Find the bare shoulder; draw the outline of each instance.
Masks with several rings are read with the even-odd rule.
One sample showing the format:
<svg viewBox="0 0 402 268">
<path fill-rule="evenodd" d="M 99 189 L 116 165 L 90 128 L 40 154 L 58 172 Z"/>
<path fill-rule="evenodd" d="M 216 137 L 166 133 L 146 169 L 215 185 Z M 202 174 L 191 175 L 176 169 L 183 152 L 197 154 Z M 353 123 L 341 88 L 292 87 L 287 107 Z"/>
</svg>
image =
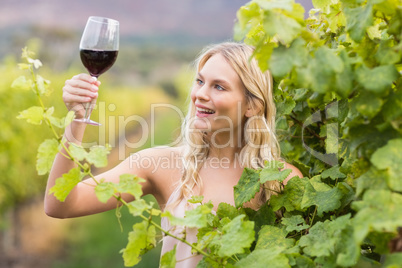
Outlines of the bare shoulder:
<svg viewBox="0 0 402 268">
<path fill-rule="evenodd" d="M 181 158 L 181 154 L 182 150 L 181 147 L 165 147 L 160 146 L 142 150 L 138 152 L 131 155 L 128 160 L 131 167 L 135 170 L 141 170 L 148 179 L 157 183 L 168 178 L 173 177 L 177 178 L 180 174 L 182 165 Z"/>
<path fill-rule="evenodd" d="M 163 161 L 170 161 L 179 160 L 181 153 L 181 147 L 158 146 L 159 147 L 154 147 L 142 150 L 131 155 L 128 159 L 129 162 L 141 164 L 143 168 L 149 166 L 155 168 L 153 165 L 160 163 Z"/>
<path fill-rule="evenodd" d="M 291 172 L 285 180 L 284 179 L 284 184 L 285 184 L 292 178 L 296 176 L 303 178 L 303 175 L 299 169 L 293 165 L 286 162 L 284 162 L 284 169 L 291 169 Z"/>
</svg>

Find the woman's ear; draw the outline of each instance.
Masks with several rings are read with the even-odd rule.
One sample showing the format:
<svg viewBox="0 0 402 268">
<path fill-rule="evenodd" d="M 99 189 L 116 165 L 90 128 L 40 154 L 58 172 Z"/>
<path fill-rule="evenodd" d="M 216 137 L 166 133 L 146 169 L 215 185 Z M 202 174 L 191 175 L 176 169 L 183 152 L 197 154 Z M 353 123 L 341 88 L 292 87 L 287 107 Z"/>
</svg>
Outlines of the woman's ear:
<svg viewBox="0 0 402 268">
<path fill-rule="evenodd" d="M 249 118 L 253 116 L 254 115 L 253 112 L 254 110 L 250 107 L 248 107 L 246 111 L 245 116 Z"/>
<path fill-rule="evenodd" d="M 245 116 L 249 118 L 253 116 L 258 115 L 260 112 L 261 111 L 259 107 L 258 108 L 256 104 L 251 101 L 250 100 L 248 106 L 247 104 L 247 109 L 245 113 Z"/>
</svg>

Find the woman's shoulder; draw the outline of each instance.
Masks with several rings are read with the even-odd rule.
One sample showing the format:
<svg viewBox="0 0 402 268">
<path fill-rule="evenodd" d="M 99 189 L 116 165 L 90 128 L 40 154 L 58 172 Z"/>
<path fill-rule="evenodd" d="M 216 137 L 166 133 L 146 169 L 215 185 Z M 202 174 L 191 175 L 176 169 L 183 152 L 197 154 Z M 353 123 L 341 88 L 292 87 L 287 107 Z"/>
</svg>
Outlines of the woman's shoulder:
<svg viewBox="0 0 402 268">
<path fill-rule="evenodd" d="M 182 147 L 157 146 L 155 147 L 144 149 L 133 154 L 129 157 L 128 161 L 130 165 L 142 170 L 150 176 L 159 174 L 161 172 L 165 172 L 180 171 L 182 164 L 181 158 L 182 152 Z"/>
<path fill-rule="evenodd" d="M 288 176 L 284 181 L 284 185 L 285 184 L 292 178 L 296 176 L 303 178 L 304 177 L 300 170 L 298 168 L 291 164 L 286 162 L 282 161 L 284 164 L 284 169 L 290 169 L 291 171 L 291 172 Z"/>
<path fill-rule="evenodd" d="M 159 146 L 158 146 L 155 147 L 147 148 L 130 155 L 130 158 L 147 157 L 153 158 L 168 157 L 180 157 L 181 154 L 183 149 L 182 147 Z"/>
</svg>

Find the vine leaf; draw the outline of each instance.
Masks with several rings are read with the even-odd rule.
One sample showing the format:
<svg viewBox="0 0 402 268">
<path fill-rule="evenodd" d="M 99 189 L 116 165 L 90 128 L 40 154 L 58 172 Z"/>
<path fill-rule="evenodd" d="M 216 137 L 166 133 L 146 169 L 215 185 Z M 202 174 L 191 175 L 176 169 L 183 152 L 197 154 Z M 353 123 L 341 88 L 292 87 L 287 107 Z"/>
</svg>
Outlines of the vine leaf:
<svg viewBox="0 0 402 268">
<path fill-rule="evenodd" d="M 346 175 L 341 172 L 340 172 L 339 168 L 339 164 L 328 169 L 323 172 L 322 171 L 321 177 L 325 179 L 326 178 L 331 178 L 333 180 L 340 178 L 346 178 Z"/>
<path fill-rule="evenodd" d="M 204 196 L 193 196 L 187 201 L 190 203 L 196 204 L 199 203 L 201 204 L 204 198 Z"/>
<path fill-rule="evenodd" d="M 290 217 L 285 217 L 281 219 L 282 224 L 286 226 L 286 231 L 289 233 L 293 231 L 295 231 L 299 232 L 308 228 L 309 228 L 309 225 L 306 224 L 305 221 L 301 215 L 293 215 Z"/>
<path fill-rule="evenodd" d="M 152 205 L 147 203 L 144 199 L 139 199 L 133 201 L 128 204 L 128 208 L 130 213 L 134 216 L 138 216 L 142 215 L 143 212 L 147 210 L 152 209 Z"/>
<path fill-rule="evenodd" d="M 173 250 L 166 252 L 162 257 L 160 263 L 160 268 L 175 268 L 176 264 L 176 244 L 173 249 Z"/>
<path fill-rule="evenodd" d="M 24 76 L 22 76 L 24 75 L 20 76 L 13 81 L 11 85 L 11 88 L 26 90 L 32 89 L 33 84 L 32 80 L 28 79 Z"/>
<path fill-rule="evenodd" d="M 395 66 L 391 65 L 383 65 L 385 66 L 380 66 L 370 69 L 364 66 L 361 67 L 356 71 L 357 81 L 368 90 L 372 92 L 379 93 L 383 92 L 392 85 L 393 81 L 397 79 L 399 75 L 398 71 L 396 70 Z"/>
<path fill-rule="evenodd" d="M 341 205 L 341 201 L 340 201 L 343 196 L 342 192 L 339 188 L 335 187 L 330 190 L 326 191 L 318 191 L 314 189 L 313 185 L 309 183 L 310 184 L 306 184 L 305 190 L 302 201 L 302 208 L 307 208 L 313 205 L 317 206 L 317 216 L 323 216 L 323 212 L 327 212 L 338 209 Z"/>
<path fill-rule="evenodd" d="M 216 236 L 211 242 L 210 244 L 218 247 L 217 255 L 221 257 L 244 253 L 246 249 L 250 247 L 255 238 L 254 227 L 254 222 L 244 220 L 245 216 L 244 214 L 238 216 L 228 223 L 222 227 L 222 233 L 220 236 Z"/>
<path fill-rule="evenodd" d="M 357 178 L 356 183 L 356 195 L 359 196 L 367 189 L 373 188 L 378 190 L 383 189 L 388 189 L 387 182 L 389 180 L 388 176 L 389 177 L 388 173 L 384 170 L 379 170 L 373 166 L 368 170 L 368 171 Z"/>
<path fill-rule="evenodd" d="M 298 21 L 286 15 L 285 13 L 273 12 L 269 10 L 265 10 L 264 17 L 263 26 L 265 31 L 268 36 L 272 37 L 276 36 L 282 44 L 289 44 L 299 35 L 302 28 Z M 304 12 L 304 9 L 300 11 Z"/>
<path fill-rule="evenodd" d="M 116 187 L 117 192 L 122 193 L 128 193 L 132 195 L 136 199 L 140 199 L 143 194 L 142 187 L 141 183 L 145 182 L 145 179 L 136 176 L 132 174 L 123 174 L 121 175 L 120 176 L 120 180 Z"/>
<path fill-rule="evenodd" d="M 360 42 L 363 38 L 367 28 L 372 25 L 373 20 L 372 9 L 372 5 L 364 5 L 359 7 L 353 8 L 345 8 L 344 11 L 347 23 L 346 25 L 346 29 L 349 33 L 351 38 L 356 42 Z"/>
<path fill-rule="evenodd" d="M 20 113 L 17 117 L 19 119 L 26 119 L 28 123 L 34 124 L 35 125 L 39 125 L 41 124 L 44 117 L 44 111 L 42 107 L 38 106 L 33 106 L 21 112 Z"/>
<path fill-rule="evenodd" d="M 54 194 L 54 195 L 59 201 L 64 202 L 67 197 L 73 188 L 81 181 L 84 176 L 84 172 L 83 174 L 78 167 L 71 169 L 68 173 L 64 174 L 63 174 L 61 178 L 56 179 L 55 185 L 50 189 L 49 194 Z"/>
<path fill-rule="evenodd" d="M 183 218 L 177 217 L 171 214 L 171 212 L 167 211 L 166 210 L 163 214 L 162 212 L 162 217 L 166 217 L 168 218 L 171 225 L 184 226 L 191 228 L 194 227 L 198 228 L 202 228 L 207 226 L 209 222 L 209 216 L 211 213 L 213 206 L 214 205 L 210 202 L 207 203 L 202 205 L 197 206 L 195 209 L 187 210 L 185 212 L 185 217 Z"/>
<path fill-rule="evenodd" d="M 289 260 L 285 254 L 281 254 L 281 250 L 263 249 L 256 249 L 247 256 L 236 263 L 235 267 L 239 267 L 246 268 L 250 267 L 257 268 L 264 268 L 268 267 L 273 268 L 279 268 L 290 267 Z"/>
<path fill-rule="evenodd" d="M 95 188 L 95 193 L 97 197 L 100 202 L 105 203 L 115 194 L 115 184 L 111 182 L 102 182 L 98 184 L 97 184 Z"/>
<path fill-rule="evenodd" d="M 260 183 L 264 183 L 268 181 L 272 181 L 276 180 L 282 182 L 288 177 L 292 170 L 291 169 L 279 170 L 279 168 L 283 168 L 283 162 L 281 166 L 279 166 L 276 164 L 273 165 L 268 163 L 274 162 L 275 161 L 270 161 L 272 162 L 267 163 L 265 167 L 260 171 Z"/>
<path fill-rule="evenodd" d="M 245 203 L 251 200 L 256 194 L 260 189 L 260 183 L 259 172 L 253 169 L 247 168 L 245 168 L 240 178 L 238 183 L 234 188 L 234 192 L 235 206 L 238 208 L 242 206 Z"/>
<path fill-rule="evenodd" d="M 256 250 L 259 249 L 269 249 L 274 250 L 279 248 L 280 249 L 284 249 L 291 248 L 294 244 L 295 243 L 294 239 L 286 238 L 286 237 L 288 233 L 284 228 L 275 227 L 277 226 L 266 225 L 260 230 L 258 234 L 258 238 L 256 246 Z"/>
<path fill-rule="evenodd" d="M 56 139 L 47 139 L 43 142 L 42 142 L 38 149 L 36 168 L 37 170 L 39 175 L 44 175 L 48 173 L 51 169 L 53 164 L 53 161 L 57 153 L 58 153 L 59 143 Z"/>
<path fill-rule="evenodd" d="M 239 215 L 239 210 L 237 209 L 233 206 L 229 204 L 222 202 L 220 204 L 219 202 L 218 208 L 216 213 L 219 218 L 221 218 L 221 219 L 226 217 L 232 220 L 233 219 Z"/>
<path fill-rule="evenodd" d="M 149 226 L 149 224 L 146 220 L 133 225 L 133 230 L 129 234 L 127 247 L 120 251 L 122 252 L 125 266 L 133 266 L 140 262 L 142 255 L 151 249 L 155 247 L 156 243 L 156 231 L 154 226 Z"/>
<path fill-rule="evenodd" d="M 296 210 L 303 211 L 301 203 L 302 203 L 304 193 L 306 185 L 309 184 L 308 178 L 303 178 L 295 177 L 290 179 L 284 187 L 284 191 L 280 194 L 271 196 L 270 204 L 271 204 L 274 211 L 278 210 L 282 207 L 285 207 L 286 210 L 290 212 Z"/>
<path fill-rule="evenodd" d="M 386 169 L 389 176 L 387 176 L 387 181 L 389 186 L 392 190 L 402 192 L 402 156 L 400 152 L 402 145 L 402 139 L 395 139 L 393 140 L 389 140 L 387 144 L 376 151 L 372 155 L 370 160 L 374 166 L 381 170 Z"/>
<path fill-rule="evenodd" d="M 330 256 L 334 254 L 336 245 L 341 242 L 340 240 L 344 238 L 340 236 L 342 231 L 350 226 L 350 214 L 349 214 L 339 217 L 332 221 L 328 220 L 322 222 L 318 222 L 313 225 L 309 230 L 309 234 L 302 237 L 299 242 L 299 246 L 303 248 L 303 252 L 310 256 L 317 257 Z"/>
<path fill-rule="evenodd" d="M 356 201 L 352 203 L 352 208 L 358 212 L 353 219 L 355 233 L 354 236 L 357 242 L 362 242 L 363 240 L 370 231 L 387 232 L 395 233 L 398 227 L 402 226 L 402 197 L 400 194 L 391 192 L 388 190 L 372 190 L 370 189 L 365 192 L 361 201 Z"/>
<path fill-rule="evenodd" d="M 107 164 L 107 156 L 110 152 L 110 148 L 109 147 L 101 146 L 94 146 L 92 147 L 91 147 L 89 152 L 87 156 L 86 157 L 89 163 L 94 164 L 94 166 L 99 168 L 101 167 L 105 167 Z"/>
</svg>

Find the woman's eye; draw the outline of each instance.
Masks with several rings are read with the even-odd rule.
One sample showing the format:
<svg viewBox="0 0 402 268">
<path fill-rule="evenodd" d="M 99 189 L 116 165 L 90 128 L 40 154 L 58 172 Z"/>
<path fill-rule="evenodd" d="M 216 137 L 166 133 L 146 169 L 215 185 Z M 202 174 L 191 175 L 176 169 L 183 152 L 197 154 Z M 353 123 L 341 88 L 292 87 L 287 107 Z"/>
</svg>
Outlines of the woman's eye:
<svg viewBox="0 0 402 268">
<path fill-rule="evenodd" d="M 199 79 L 196 79 L 196 84 L 201 85 L 203 85 L 203 81 Z"/>
<path fill-rule="evenodd" d="M 222 90 L 224 90 L 224 88 L 219 85 L 214 86 L 217 87 L 215 88 L 221 91 Z"/>
</svg>

